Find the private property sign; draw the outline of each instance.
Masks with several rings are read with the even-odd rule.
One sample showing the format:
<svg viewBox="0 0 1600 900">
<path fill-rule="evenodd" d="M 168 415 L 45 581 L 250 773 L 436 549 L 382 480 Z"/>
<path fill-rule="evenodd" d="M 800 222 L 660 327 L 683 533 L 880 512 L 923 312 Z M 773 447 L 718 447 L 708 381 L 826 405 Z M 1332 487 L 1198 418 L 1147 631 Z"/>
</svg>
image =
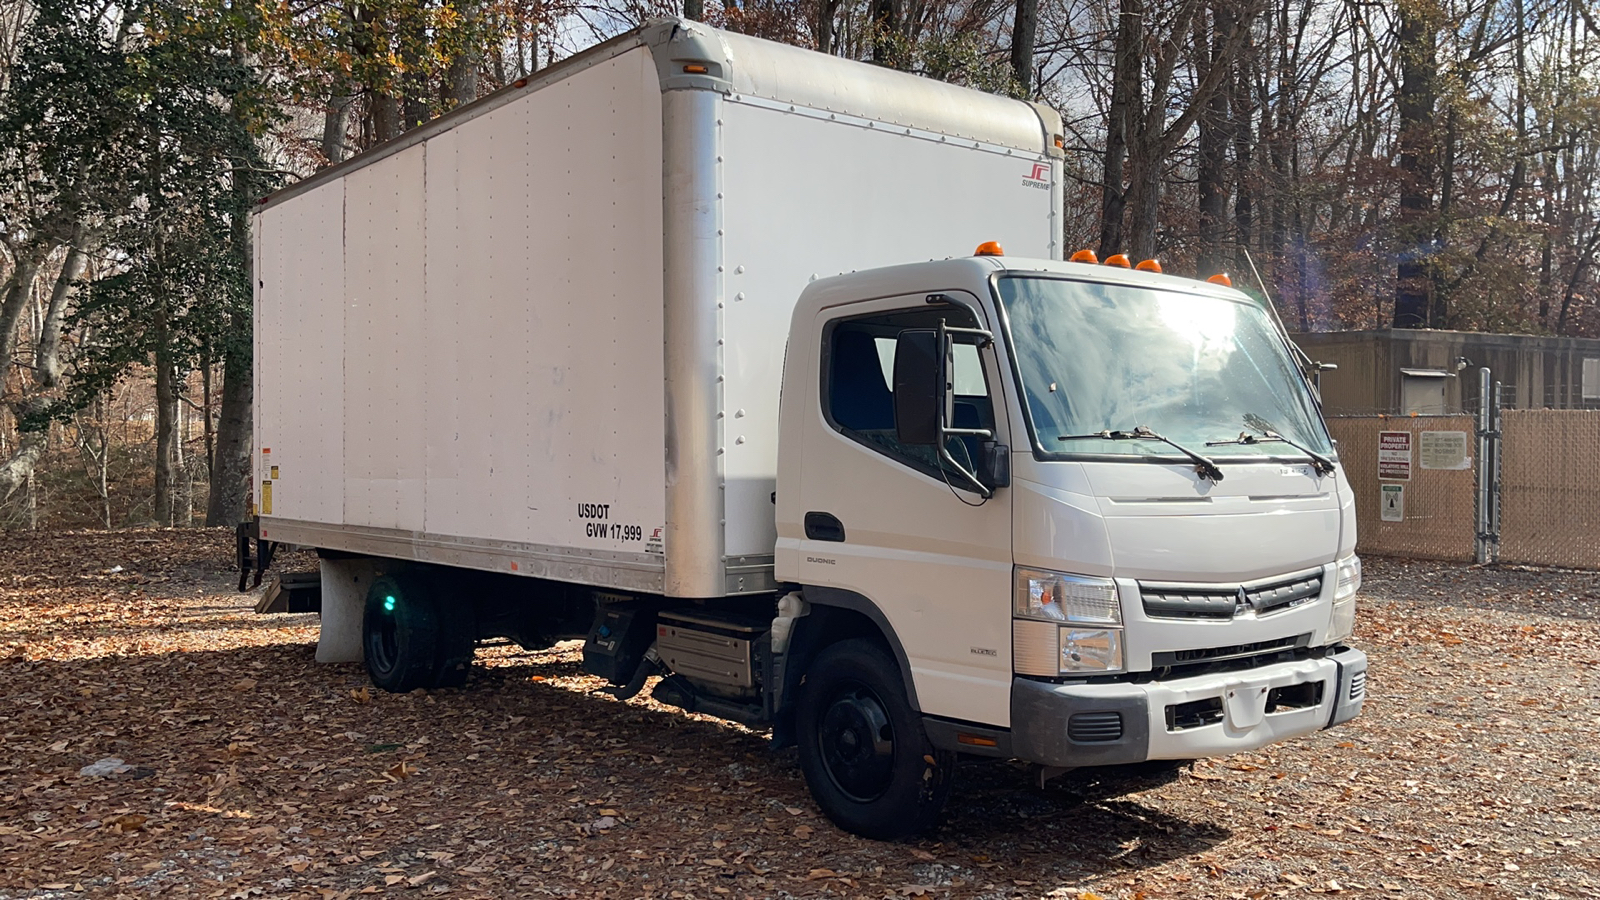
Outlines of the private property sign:
<svg viewBox="0 0 1600 900">
<path fill-rule="evenodd" d="M 1411 449 L 1412 433 L 1408 431 L 1404 432 L 1385 431 L 1379 433 L 1378 456 L 1378 476 L 1380 480 L 1407 481 L 1411 480 Z"/>
</svg>

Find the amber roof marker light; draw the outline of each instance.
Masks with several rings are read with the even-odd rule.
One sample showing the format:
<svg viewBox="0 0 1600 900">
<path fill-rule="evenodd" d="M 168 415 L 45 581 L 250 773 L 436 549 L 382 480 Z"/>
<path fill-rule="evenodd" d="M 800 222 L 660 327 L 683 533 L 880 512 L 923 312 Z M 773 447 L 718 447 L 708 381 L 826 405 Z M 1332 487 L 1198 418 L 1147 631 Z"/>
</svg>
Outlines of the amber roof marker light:
<svg viewBox="0 0 1600 900">
<path fill-rule="evenodd" d="M 1069 261 L 1075 263 L 1098 264 L 1098 258 L 1095 252 L 1090 249 L 1083 249 L 1076 252 L 1070 257 Z"/>
<path fill-rule="evenodd" d="M 1159 261 L 1155 259 L 1147 259 L 1138 263 L 1135 267 L 1136 270 L 1141 271 L 1157 273 L 1162 273 L 1163 269 Z"/>
<path fill-rule="evenodd" d="M 1129 258 L 1124 254 L 1119 253 L 1108 257 L 1104 262 L 1104 265 L 1128 269 L 1132 267 Z"/>
<path fill-rule="evenodd" d="M 1230 276 L 1226 273 L 1218 273 L 1208 277 L 1207 282 L 1228 287 L 1232 287 L 1232 282 Z"/>
<path fill-rule="evenodd" d="M 974 252 L 974 256 L 985 257 L 1003 257 L 1005 254 L 1003 249 L 999 243 L 995 241 L 987 241 L 978 245 Z"/>
</svg>

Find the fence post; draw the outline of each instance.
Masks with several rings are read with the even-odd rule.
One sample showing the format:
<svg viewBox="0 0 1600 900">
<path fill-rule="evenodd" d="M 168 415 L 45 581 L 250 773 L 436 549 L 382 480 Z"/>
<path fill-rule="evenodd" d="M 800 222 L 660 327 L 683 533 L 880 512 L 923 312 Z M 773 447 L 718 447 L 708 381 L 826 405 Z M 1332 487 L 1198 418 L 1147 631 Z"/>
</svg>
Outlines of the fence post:
<svg viewBox="0 0 1600 900">
<path fill-rule="evenodd" d="M 1503 433 L 1502 420 L 1503 398 L 1503 384 L 1497 380 L 1494 385 L 1491 415 L 1492 466 L 1490 470 L 1492 478 L 1490 494 L 1489 537 L 1492 561 L 1498 563 L 1501 532 L 1501 494 L 1503 482 Z"/>
<path fill-rule="evenodd" d="M 1498 413 L 1500 386 L 1495 382 L 1491 395 L 1491 370 L 1483 366 L 1479 371 L 1479 408 L 1477 418 L 1478 457 L 1477 462 L 1477 495 L 1475 557 L 1479 565 L 1493 562 L 1498 541 L 1498 445 Z"/>
</svg>

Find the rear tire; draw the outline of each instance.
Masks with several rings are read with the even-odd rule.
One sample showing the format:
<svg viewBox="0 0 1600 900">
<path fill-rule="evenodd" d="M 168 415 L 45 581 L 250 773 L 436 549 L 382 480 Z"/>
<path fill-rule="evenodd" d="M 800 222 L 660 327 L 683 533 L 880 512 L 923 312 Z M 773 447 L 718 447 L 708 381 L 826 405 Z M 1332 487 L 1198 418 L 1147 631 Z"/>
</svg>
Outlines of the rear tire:
<svg viewBox="0 0 1600 900">
<path fill-rule="evenodd" d="M 392 574 L 376 579 L 368 591 L 363 615 L 363 647 L 366 667 L 374 685 L 386 691 L 400 693 L 434 686 L 438 672 L 439 632 L 437 610 L 432 596 L 421 579 L 408 574 Z"/>
<path fill-rule="evenodd" d="M 827 817 L 846 830 L 871 839 L 890 840 L 920 834 L 936 824 L 953 784 L 955 753 L 936 749 L 926 736 L 919 713 L 912 709 L 897 665 L 881 647 L 867 640 L 851 639 L 827 647 L 809 667 L 797 699 L 796 724 L 801 768 L 813 796 Z"/>
<path fill-rule="evenodd" d="M 434 683 L 436 687 L 459 687 L 465 684 L 469 677 L 477 643 L 477 628 L 476 607 L 470 602 L 457 597 L 459 601 L 448 606 L 437 598 L 448 596 L 445 589 L 435 589 L 429 593 L 435 600 L 435 613 L 439 628 L 436 655 L 437 662 Z"/>
</svg>

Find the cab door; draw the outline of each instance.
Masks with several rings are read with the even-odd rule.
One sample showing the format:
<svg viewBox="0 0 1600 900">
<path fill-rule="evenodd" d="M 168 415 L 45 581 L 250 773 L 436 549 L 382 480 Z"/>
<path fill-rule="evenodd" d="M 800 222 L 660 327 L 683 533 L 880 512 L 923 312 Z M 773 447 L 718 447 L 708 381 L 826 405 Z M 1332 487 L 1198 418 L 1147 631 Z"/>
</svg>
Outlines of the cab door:
<svg viewBox="0 0 1600 900">
<path fill-rule="evenodd" d="M 949 291 L 960 303 L 930 304 L 927 293 L 822 309 L 809 333 L 819 340 L 815 389 L 804 413 L 802 477 L 804 528 L 797 565 L 802 583 L 845 591 L 874 606 L 902 645 L 911 673 L 913 698 L 923 713 L 1003 727 L 1010 726 L 1012 565 L 1010 490 L 999 488 L 987 500 L 931 446 L 903 445 L 895 435 L 893 375 L 896 336 L 903 329 L 936 327 L 941 319 L 952 327 L 992 329 L 986 313 L 969 293 Z M 989 428 L 1000 442 L 1010 444 L 996 348 L 963 335 L 954 349 L 955 428 Z M 952 456 L 970 472 L 978 471 L 979 439 L 953 437 L 946 442 Z"/>
</svg>

